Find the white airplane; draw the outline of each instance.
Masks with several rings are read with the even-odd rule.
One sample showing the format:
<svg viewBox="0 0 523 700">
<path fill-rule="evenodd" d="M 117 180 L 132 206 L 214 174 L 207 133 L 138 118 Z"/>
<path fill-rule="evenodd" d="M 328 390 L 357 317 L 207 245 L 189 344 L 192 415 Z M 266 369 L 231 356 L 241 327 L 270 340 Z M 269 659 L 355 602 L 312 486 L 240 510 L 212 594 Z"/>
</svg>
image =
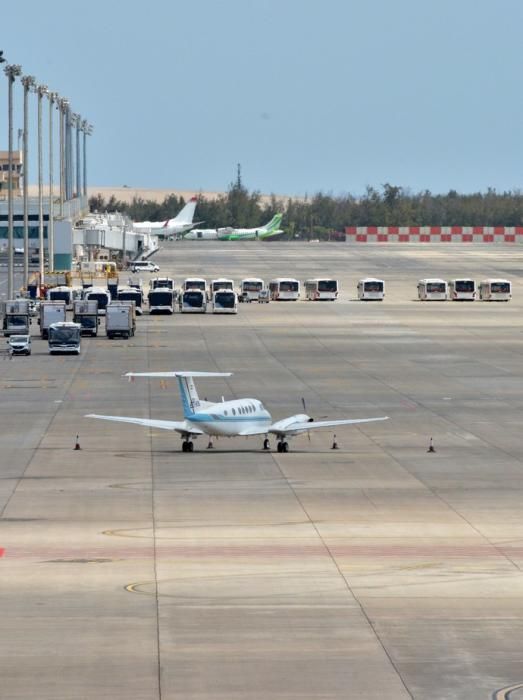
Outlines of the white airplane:
<svg viewBox="0 0 523 700">
<path fill-rule="evenodd" d="M 182 237 L 185 240 L 229 240 L 233 241 L 240 240 L 262 240 L 283 233 L 283 230 L 279 228 L 282 220 L 282 214 L 278 213 L 266 224 L 257 228 L 240 228 L 226 227 L 215 229 L 193 229 Z"/>
<path fill-rule="evenodd" d="M 177 378 L 184 414 L 184 421 L 175 421 L 89 414 L 84 417 L 140 425 L 146 427 L 176 431 L 183 437 L 182 452 L 192 452 L 194 448 L 193 440 L 202 434 L 210 437 L 265 436 L 263 448 L 269 449 L 269 435 L 274 435 L 277 439 L 277 452 L 289 452 L 288 439 L 315 429 L 323 429 L 339 426 L 387 420 L 388 416 L 373 418 L 316 421 L 307 414 L 297 414 L 275 422 L 260 400 L 252 398 L 237 399 L 215 403 L 201 400 L 198 396 L 193 377 L 230 377 L 233 373 L 197 372 L 148 372 L 142 373 L 128 372 L 125 377 Z"/>
<path fill-rule="evenodd" d="M 164 234 L 168 236 L 174 235 L 178 235 L 190 230 L 197 222 L 193 223 L 193 219 L 198 197 L 192 197 L 189 201 L 174 218 L 160 222 L 152 222 L 146 221 L 133 223 L 133 230 L 138 232 L 151 233 L 151 232 Z"/>
</svg>

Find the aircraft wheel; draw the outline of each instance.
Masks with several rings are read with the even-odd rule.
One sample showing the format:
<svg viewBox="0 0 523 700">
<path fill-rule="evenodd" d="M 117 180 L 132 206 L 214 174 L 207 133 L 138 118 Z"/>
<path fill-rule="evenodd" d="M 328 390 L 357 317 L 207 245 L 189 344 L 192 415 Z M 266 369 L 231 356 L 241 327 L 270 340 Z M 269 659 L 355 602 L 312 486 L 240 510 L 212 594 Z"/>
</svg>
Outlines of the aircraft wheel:
<svg viewBox="0 0 523 700">
<path fill-rule="evenodd" d="M 188 450 L 188 443 L 187 441 L 183 441 L 182 444 L 182 450 L 183 452 L 187 452 Z"/>
<path fill-rule="evenodd" d="M 282 445 L 282 452 L 287 453 L 289 450 L 289 446 L 287 442 L 283 442 Z"/>
<path fill-rule="evenodd" d="M 283 443 L 282 442 L 278 442 L 277 445 L 277 452 L 280 453 L 284 450 L 282 448 Z"/>
<path fill-rule="evenodd" d="M 265 450 L 269 450 L 270 448 L 270 443 L 268 438 L 265 438 L 263 444 L 263 449 Z"/>
<path fill-rule="evenodd" d="M 194 443 L 191 441 L 189 441 L 188 444 L 188 450 L 189 452 L 193 452 L 194 450 Z"/>
</svg>

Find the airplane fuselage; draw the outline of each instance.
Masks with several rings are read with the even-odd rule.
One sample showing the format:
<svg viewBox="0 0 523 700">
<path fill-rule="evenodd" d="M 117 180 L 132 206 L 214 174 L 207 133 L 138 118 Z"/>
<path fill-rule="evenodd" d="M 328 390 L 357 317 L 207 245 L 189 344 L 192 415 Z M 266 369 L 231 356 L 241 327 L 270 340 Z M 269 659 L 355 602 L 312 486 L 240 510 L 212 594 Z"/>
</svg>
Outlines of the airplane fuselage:
<svg viewBox="0 0 523 700">
<path fill-rule="evenodd" d="M 244 433 L 247 434 L 251 430 L 261 433 L 272 424 L 271 414 L 266 410 L 258 399 L 245 398 L 235 400 L 206 405 L 197 412 L 186 416 L 186 421 L 207 434 L 215 436 L 232 436 Z"/>
</svg>

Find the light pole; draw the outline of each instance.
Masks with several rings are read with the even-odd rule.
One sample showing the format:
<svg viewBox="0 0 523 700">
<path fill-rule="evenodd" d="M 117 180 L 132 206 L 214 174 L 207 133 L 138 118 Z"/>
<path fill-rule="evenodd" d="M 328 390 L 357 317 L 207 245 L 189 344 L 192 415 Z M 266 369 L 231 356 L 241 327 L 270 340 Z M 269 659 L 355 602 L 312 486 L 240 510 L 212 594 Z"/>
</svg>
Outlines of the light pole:
<svg viewBox="0 0 523 700">
<path fill-rule="evenodd" d="M 49 108 L 49 123 L 48 148 L 49 170 L 49 196 L 48 231 L 48 252 L 49 268 L 54 271 L 54 217 L 53 174 L 53 109 L 59 98 L 57 92 L 48 92 Z"/>
<path fill-rule="evenodd" d="M 21 77 L 21 81 L 24 89 L 23 114 L 23 120 L 24 124 L 23 131 L 23 206 L 24 228 L 23 260 L 24 274 L 24 285 L 27 287 L 29 280 L 29 234 L 28 211 L 28 176 L 29 170 L 28 147 L 29 134 L 28 133 L 28 97 L 29 93 L 36 83 L 34 76 L 29 75 Z"/>
<path fill-rule="evenodd" d="M 73 125 L 76 130 L 76 173 L 76 192 L 75 194 L 77 198 L 81 197 L 80 165 L 80 133 L 82 122 L 81 118 L 79 114 L 73 114 Z"/>
<path fill-rule="evenodd" d="M 64 212 L 65 188 L 65 154 L 64 131 L 65 112 L 69 103 L 66 98 L 60 98 L 57 102 L 59 110 L 59 142 L 60 164 L 60 217 L 63 218 Z"/>
<path fill-rule="evenodd" d="M 12 90 L 14 81 L 22 72 L 21 66 L 17 64 L 9 64 L 4 68 L 4 72 L 8 79 L 8 288 L 7 293 L 10 300 L 13 296 L 14 284 L 13 233 L 13 176 L 12 172 L 13 166 L 13 94 Z"/>
<path fill-rule="evenodd" d="M 40 287 L 44 284 L 44 232 L 43 209 L 43 171 L 42 148 L 42 97 L 48 93 L 48 87 L 44 85 L 36 85 L 35 90 L 38 97 L 38 188 L 38 206 L 39 228 L 39 265 Z"/>
<path fill-rule="evenodd" d="M 83 126 L 83 191 L 84 197 L 87 197 L 87 149 L 86 144 L 87 136 L 93 134 L 93 127 L 85 120 L 82 122 Z"/>
</svg>

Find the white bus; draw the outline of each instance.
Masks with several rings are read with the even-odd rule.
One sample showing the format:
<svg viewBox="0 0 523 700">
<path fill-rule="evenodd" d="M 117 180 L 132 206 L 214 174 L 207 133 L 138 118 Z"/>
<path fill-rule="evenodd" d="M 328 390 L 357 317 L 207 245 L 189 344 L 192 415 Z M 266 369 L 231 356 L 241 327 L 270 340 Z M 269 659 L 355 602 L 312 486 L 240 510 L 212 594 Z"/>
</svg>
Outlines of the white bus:
<svg viewBox="0 0 523 700">
<path fill-rule="evenodd" d="M 240 288 L 240 292 L 242 297 L 244 301 L 249 302 L 253 301 L 253 300 L 257 301 L 259 296 L 260 291 L 265 290 L 265 283 L 263 279 L 257 278 L 246 278 L 241 281 Z"/>
<path fill-rule="evenodd" d="M 448 281 L 449 296 L 452 301 L 474 301 L 476 294 L 476 284 L 475 280 L 466 278 L 459 278 Z"/>
<path fill-rule="evenodd" d="M 333 301 L 337 299 L 339 291 L 339 285 L 338 280 L 330 278 L 318 278 L 305 281 L 305 293 L 307 300 L 319 301 L 324 300 Z"/>
<path fill-rule="evenodd" d="M 48 289 L 46 296 L 48 300 L 53 301 L 64 301 L 68 310 L 71 310 L 73 306 L 74 294 L 72 287 L 62 285 L 54 287 Z"/>
<path fill-rule="evenodd" d="M 277 278 L 269 281 L 269 287 L 271 299 L 275 301 L 294 301 L 299 299 L 300 293 L 300 283 L 298 280 L 291 278 Z"/>
<path fill-rule="evenodd" d="M 218 278 L 211 281 L 210 288 L 210 296 L 216 291 L 220 289 L 234 290 L 234 280 L 227 278 Z"/>
<path fill-rule="evenodd" d="M 188 278 L 184 280 L 182 287 L 182 292 L 189 290 L 199 289 L 205 292 L 207 285 L 206 280 L 202 278 L 198 278 L 194 277 L 195 278 Z"/>
<path fill-rule="evenodd" d="M 106 289 L 99 287 L 90 287 L 85 289 L 84 296 L 84 300 L 94 300 L 98 301 L 98 313 L 101 315 L 105 315 L 107 306 L 111 301 L 111 296 L 110 292 Z"/>
<path fill-rule="evenodd" d="M 479 299 L 486 301 L 509 301 L 511 298 L 511 282 L 504 279 L 488 279 L 482 281 L 479 286 Z"/>
<path fill-rule="evenodd" d="M 417 287 L 419 300 L 424 301 L 445 301 L 448 297 L 448 286 L 445 280 L 434 278 L 424 279 L 419 281 Z"/>
<path fill-rule="evenodd" d="M 230 289 L 219 289 L 213 292 L 212 301 L 212 314 L 236 314 L 238 311 L 238 298 L 236 292 Z"/>
<path fill-rule="evenodd" d="M 206 294 L 205 290 L 194 288 L 185 290 L 180 296 L 180 313 L 206 313 Z"/>
<path fill-rule="evenodd" d="M 358 282 L 357 289 L 359 300 L 377 300 L 382 301 L 385 295 L 385 284 L 383 280 L 372 278 L 364 278 Z"/>
</svg>

